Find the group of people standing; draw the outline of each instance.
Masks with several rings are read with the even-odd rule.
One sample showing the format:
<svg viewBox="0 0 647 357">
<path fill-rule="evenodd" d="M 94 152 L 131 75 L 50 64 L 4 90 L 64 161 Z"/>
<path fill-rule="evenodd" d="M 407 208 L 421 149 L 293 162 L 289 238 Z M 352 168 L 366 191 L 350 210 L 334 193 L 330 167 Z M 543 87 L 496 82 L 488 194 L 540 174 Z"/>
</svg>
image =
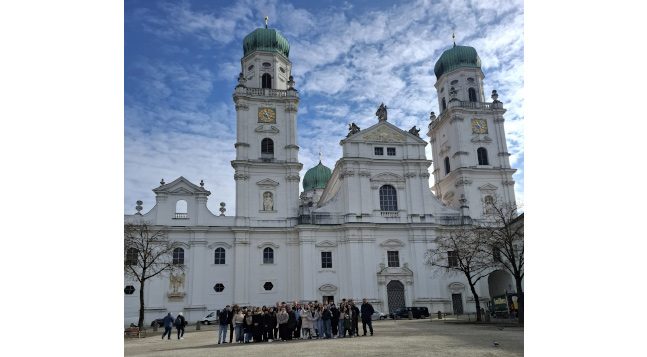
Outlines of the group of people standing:
<svg viewBox="0 0 647 357">
<path fill-rule="evenodd" d="M 247 308 L 234 305 L 230 311 L 230 304 L 219 312 L 219 321 L 218 344 L 227 342 L 227 330 L 229 329 L 229 343 L 232 343 L 235 331 L 235 343 L 266 342 L 272 342 L 278 339 L 285 341 L 296 339 L 324 339 L 350 337 L 359 336 L 358 324 L 361 315 L 363 327 L 363 337 L 367 334 L 366 326 L 368 325 L 372 337 L 373 331 L 371 317 L 375 311 L 370 303 L 365 299 L 359 309 L 352 300 L 343 299 L 338 308 L 332 301 L 324 300 L 321 304 L 317 301 L 302 305 L 295 300 L 292 305 L 276 302 L 276 306 L 266 307 L 268 306 Z"/>
</svg>

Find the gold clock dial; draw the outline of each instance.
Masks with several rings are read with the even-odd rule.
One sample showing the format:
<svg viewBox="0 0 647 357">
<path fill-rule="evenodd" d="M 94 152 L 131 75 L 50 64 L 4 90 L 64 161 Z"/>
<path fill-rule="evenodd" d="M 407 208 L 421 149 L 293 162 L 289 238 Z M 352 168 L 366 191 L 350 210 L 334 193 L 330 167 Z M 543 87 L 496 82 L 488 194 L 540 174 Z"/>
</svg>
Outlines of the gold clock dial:
<svg viewBox="0 0 647 357">
<path fill-rule="evenodd" d="M 485 120 L 483 119 L 473 119 L 472 122 L 472 127 L 473 133 L 481 134 L 486 133 L 487 133 L 487 124 Z"/>
<path fill-rule="evenodd" d="M 260 108 L 258 114 L 258 120 L 259 122 L 268 123 L 276 123 L 276 114 L 274 109 L 270 108 Z"/>
</svg>

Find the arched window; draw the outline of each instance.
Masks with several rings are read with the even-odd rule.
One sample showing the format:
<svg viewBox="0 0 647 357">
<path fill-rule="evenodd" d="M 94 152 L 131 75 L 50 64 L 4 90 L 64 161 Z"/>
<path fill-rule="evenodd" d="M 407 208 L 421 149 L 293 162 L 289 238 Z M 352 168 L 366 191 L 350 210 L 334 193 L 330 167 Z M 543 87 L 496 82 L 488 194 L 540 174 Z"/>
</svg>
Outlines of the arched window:
<svg viewBox="0 0 647 357">
<path fill-rule="evenodd" d="M 261 143 L 261 158 L 273 158 L 274 156 L 274 145 L 272 139 L 266 138 L 264 138 Z"/>
<path fill-rule="evenodd" d="M 472 102 L 476 102 L 477 100 L 476 94 L 476 90 L 474 88 L 470 88 L 468 89 L 469 101 Z"/>
<path fill-rule="evenodd" d="M 135 248 L 130 248 L 127 250 L 126 259 L 126 264 L 129 265 L 137 265 L 138 263 L 138 250 Z"/>
<path fill-rule="evenodd" d="M 215 251 L 214 265 L 215 264 L 225 264 L 225 252 L 224 248 L 217 248 Z"/>
<path fill-rule="evenodd" d="M 450 168 L 450 161 L 448 157 L 445 157 L 444 162 L 445 170 L 445 174 L 447 174 L 451 171 Z"/>
<path fill-rule="evenodd" d="M 274 262 L 273 252 L 274 253 L 272 248 L 271 248 L 268 247 L 263 250 L 263 264 L 273 264 Z"/>
<path fill-rule="evenodd" d="M 271 83 L 271 75 L 266 73 L 262 75 L 262 88 L 267 88 L 271 89 L 272 88 Z"/>
<path fill-rule="evenodd" d="M 487 155 L 487 151 L 485 148 L 481 147 L 477 149 L 478 166 L 479 165 L 489 165 L 489 163 Z"/>
<path fill-rule="evenodd" d="M 183 219 L 188 218 L 187 213 L 187 202 L 184 200 L 178 200 L 176 204 L 176 211 L 175 216 L 176 220 L 178 218 Z"/>
<path fill-rule="evenodd" d="M 442 111 L 445 111 L 446 109 L 446 103 L 445 98 L 442 98 Z"/>
<path fill-rule="evenodd" d="M 389 185 L 385 185 L 380 187 L 379 191 L 380 203 L 380 207 L 381 211 L 397 211 L 397 191 L 393 186 Z"/>
<path fill-rule="evenodd" d="M 178 265 L 184 264 L 184 249 L 182 248 L 175 248 L 173 251 L 173 264 L 180 264 Z"/>
</svg>

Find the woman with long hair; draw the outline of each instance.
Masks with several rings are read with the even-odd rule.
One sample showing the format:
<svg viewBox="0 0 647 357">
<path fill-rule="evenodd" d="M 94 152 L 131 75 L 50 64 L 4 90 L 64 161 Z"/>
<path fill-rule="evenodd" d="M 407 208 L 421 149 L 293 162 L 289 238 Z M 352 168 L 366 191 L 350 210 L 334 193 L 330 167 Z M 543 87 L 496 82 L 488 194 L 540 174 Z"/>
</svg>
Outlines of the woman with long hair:
<svg viewBox="0 0 647 357">
<path fill-rule="evenodd" d="M 307 304 L 304 304 L 304 305 L 300 311 L 300 315 L 301 325 L 302 326 L 301 331 L 302 339 L 304 340 L 307 338 L 309 330 L 309 321 L 308 319 L 309 309 Z"/>
</svg>

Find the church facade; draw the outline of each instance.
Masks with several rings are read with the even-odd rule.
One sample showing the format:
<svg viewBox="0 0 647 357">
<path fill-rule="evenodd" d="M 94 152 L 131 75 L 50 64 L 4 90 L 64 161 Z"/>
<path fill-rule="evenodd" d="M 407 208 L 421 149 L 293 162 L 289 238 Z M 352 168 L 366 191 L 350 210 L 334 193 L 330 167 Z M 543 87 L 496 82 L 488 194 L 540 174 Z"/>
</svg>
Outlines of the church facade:
<svg viewBox="0 0 647 357">
<path fill-rule="evenodd" d="M 237 114 L 236 156 L 231 162 L 236 183 L 236 211 L 234 216 L 211 212 L 206 206 L 210 191 L 181 177 L 153 189 L 157 204 L 148 212 L 125 216 L 125 222 L 143 221 L 170 228 L 169 238 L 175 243 L 174 261 L 185 266 L 185 273 L 151 279 L 145 287 L 145 322 L 161 317 L 168 311 L 181 312 L 192 323 L 209 311 L 235 304 L 250 306 L 274 305 L 278 301 L 313 301 L 367 298 L 378 311 L 388 312 L 403 306 L 427 306 L 431 312 L 463 313 L 475 311 L 469 286 L 462 276 L 434 278 L 425 264 L 425 252 L 433 247 L 432 241 L 442 226 L 461 224 L 467 216 L 478 217 L 488 196 L 496 195 L 514 201 L 512 174 L 516 171 L 510 168 L 503 127 L 503 106 L 493 92 L 493 102 L 486 102 L 483 90 L 484 77 L 476 51 L 470 47 L 456 46 L 444 52 L 435 67 L 440 113 L 437 118 L 433 112 L 425 140 L 415 128 L 403 130 L 388 122 L 386 105 L 377 109 L 375 125 L 364 129 L 351 124 L 347 136 L 340 141 L 343 153 L 332 170 L 319 163 L 301 178 L 299 174 L 303 165 L 298 161 L 297 118 L 300 100 L 292 77 L 288 41 L 274 29 L 259 28 L 244 38 L 240 73 L 233 97 Z M 478 283 L 479 296 L 484 300 L 501 293 L 514 280 L 500 270 Z M 138 282 L 124 280 L 125 318 L 137 316 L 139 309 Z M 430 174 L 431 161 L 425 156 L 425 146 L 431 143 L 435 170 Z M 430 190 L 429 179 L 433 173 L 434 185 Z"/>
</svg>

